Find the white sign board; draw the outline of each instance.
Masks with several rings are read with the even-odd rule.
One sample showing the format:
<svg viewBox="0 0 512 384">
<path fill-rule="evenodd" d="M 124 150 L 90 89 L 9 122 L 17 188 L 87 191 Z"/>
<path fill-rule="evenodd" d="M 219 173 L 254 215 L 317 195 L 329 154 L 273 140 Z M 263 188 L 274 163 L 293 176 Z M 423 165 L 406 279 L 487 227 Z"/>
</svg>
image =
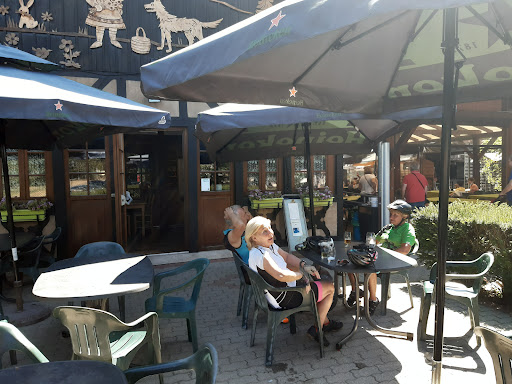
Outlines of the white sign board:
<svg viewBox="0 0 512 384">
<path fill-rule="evenodd" d="M 201 178 L 201 191 L 210 191 L 210 178 Z"/>
</svg>

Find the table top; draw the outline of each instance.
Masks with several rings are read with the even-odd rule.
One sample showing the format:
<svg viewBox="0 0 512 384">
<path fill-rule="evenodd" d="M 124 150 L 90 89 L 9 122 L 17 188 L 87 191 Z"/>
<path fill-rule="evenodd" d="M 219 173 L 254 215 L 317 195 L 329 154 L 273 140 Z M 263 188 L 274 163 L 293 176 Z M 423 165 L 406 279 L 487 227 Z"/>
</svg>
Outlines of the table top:
<svg viewBox="0 0 512 384">
<path fill-rule="evenodd" d="M 410 257 L 394 251 L 377 246 L 376 248 L 378 255 L 378 257 L 373 266 L 357 266 L 350 262 L 347 264 L 341 265 L 336 262 L 344 259 L 348 260 L 347 252 L 351 247 L 357 243 L 351 243 L 349 247 L 345 247 L 343 242 L 339 241 L 335 241 L 336 255 L 335 260 L 329 262 L 327 258 L 322 258 L 318 253 L 311 250 L 299 251 L 300 255 L 307 258 L 324 267 L 338 272 L 353 273 L 372 273 L 379 272 L 383 273 L 408 269 L 414 267 L 418 267 L 417 261 Z"/>
<path fill-rule="evenodd" d="M 33 294 L 39 297 L 49 299 L 86 299 L 91 300 L 105 298 L 111 296 L 143 291 L 149 288 L 153 280 L 154 271 L 151 261 L 145 256 L 135 256 L 127 254 L 110 255 L 100 256 L 89 255 L 78 258 L 65 259 L 52 264 L 36 281 L 33 287 Z"/>
<path fill-rule="evenodd" d="M 19 248 L 26 244 L 35 237 L 35 234 L 34 234 L 30 232 L 15 232 L 17 248 Z M 0 252 L 10 251 L 11 249 L 11 244 L 10 237 L 8 233 L 3 233 L 5 234 L 0 234 Z"/>
<path fill-rule="evenodd" d="M 125 375 L 118 367 L 109 363 L 93 361 L 68 361 L 41 363 L 12 367 L 0 370 L 0 383 L 45 384 L 126 384 L 127 382 Z"/>
</svg>

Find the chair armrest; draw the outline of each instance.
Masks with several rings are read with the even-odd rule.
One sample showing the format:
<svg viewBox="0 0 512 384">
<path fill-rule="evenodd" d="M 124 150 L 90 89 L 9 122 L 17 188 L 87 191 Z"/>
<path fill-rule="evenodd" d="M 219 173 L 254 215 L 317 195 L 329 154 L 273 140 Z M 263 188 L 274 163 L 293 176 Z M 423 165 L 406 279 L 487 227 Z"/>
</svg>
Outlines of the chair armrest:
<svg viewBox="0 0 512 384">
<path fill-rule="evenodd" d="M 128 323 L 124 323 L 121 321 L 122 324 L 130 328 L 135 327 L 142 323 L 149 324 L 150 324 L 155 321 L 154 318 L 157 322 L 158 320 L 158 316 L 156 312 L 149 312 L 144 315 L 138 319 L 132 322 Z"/>
<path fill-rule="evenodd" d="M 152 296 L 156 296 L 156 301 L 155 305 L 157 310 L 161 310 L 163 305 L 163 298 L 171 293 L 176 292 L 183 290 L 189 286 L 194 285 L 196 280 L 200 277 L 201 277 L 201 273 L 186 282 L 174 287 L 159 291 L 155 291 Z"/>
<path fill-rule="evenodd" d="M 129 383 L 132 384 L 145 377 L 158 374 L 162 374 L 168 372 L 172 372 L 185 369 L 194 369 L 196 372 L 196 378 L 198 378 L 201 383 L 215 383 L 218 369 L 218 357 L 215 348 L 210 344 L 206 342 L 197 352 L 190 356 L 182 359 L 170 362 L 128 369 L 124 372 Z"/>
<path fill-rule="evenodd" d="M 188 263 L 185 264 L 175 269 L 158 273 L 154 275 L 153 282 L 153 294 L 157 294 L 160 290 L 161 281 L 166 278 L 178 275 L 189 270 L 194 269 L 194 267 Z"/>
</svg>

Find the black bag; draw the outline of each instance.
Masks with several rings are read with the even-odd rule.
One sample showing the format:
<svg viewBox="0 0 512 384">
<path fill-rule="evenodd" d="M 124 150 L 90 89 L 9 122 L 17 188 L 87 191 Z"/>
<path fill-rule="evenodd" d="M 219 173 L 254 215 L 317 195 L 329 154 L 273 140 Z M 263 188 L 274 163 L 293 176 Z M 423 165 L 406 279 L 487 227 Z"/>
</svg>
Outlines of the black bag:
<svg viewBox="0 0 512 384">
<path fill-rule="evenodd" d="M 314 251 L 320 253 L 321 251 L 319 244 L 319 243 L 324 242 L 329 242 L 333 239 L 331 237 L 321 236 L 311 236 L 306 238 L 306 242 L 305 240 L 302 244 L 297 244 L 294 248 L 298 251 L 309 249 Z"/>
</svg>

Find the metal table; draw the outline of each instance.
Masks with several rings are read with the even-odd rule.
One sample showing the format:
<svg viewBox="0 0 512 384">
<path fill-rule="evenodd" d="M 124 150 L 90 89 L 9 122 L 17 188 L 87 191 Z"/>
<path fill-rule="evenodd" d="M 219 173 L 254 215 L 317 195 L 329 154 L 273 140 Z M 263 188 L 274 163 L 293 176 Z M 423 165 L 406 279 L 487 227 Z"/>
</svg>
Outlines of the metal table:
<svg viewBox="0 0 512 384">
<path fill-rule="evenodd" d="M 382 248 L 377 246 L 378 258 L 373 266 L 364 267 L 360 267 L 350 263 L 343 265 L 338 264 L 338 260 L 343 260 L 347 259 L 346 253 L 351 247 L 345 247 L 343 242 L 335 241 L 336 253 L 336 259 L 328 262 L 327 258 L 323 258 L 317 253 L 310 250 L 306 250 L 298 252 L 301 256 L 311 259 L 314 263 L 334 271 L 334 281 L 336 292 L 339 286 L 339 275 L 342 275 L 343 283 L 343 288 L 345 285 L 343 273 L 353 273 L 356 280 L 356 286 L 359 286 L 358 275 L 360 273 L 364 275 L 364 289 L 365 297 L 368 297 L 368 279 L 372 273 L 380 273 L 382 285 L 382 292 L 387 295 L 389 284 L 390 273 L 411 268 L 417 266 L 417 262 L 412 258 L 394 251 Z M 392 330 L 380 327 L 372 319 L 369 312 L 369 300 L 364 300 L 364 313 L 368 322 L 374 329 L 387 334 L 404 337 L 412 341 L 413 337 L 413 333 Z M 352 337 L 358 328 L 359 320 L 361 315 L 359 305 L 356 305 L 356 314 L 353 327 L 349 334 L 336 344 L 337 350 Z M 356 303 L 359 303 L 359 289 L 355 289 Z M 380 304 L 386 306 L 386 301 L 384 298 Z M 346 300 L 346 294 L 343 299 Z"/>
<path fill-rule="evenodd" d="M 135 256 L 127 254 L 116 254 L 101 256 L 90 255 L 77 258 L 66 259 L 54 263 L 38 278 L 33 287 L 33 294 L 41 298 L 48 299 L 91 300 L 101 299 L 101 308 L 105 310 L 108 297 L 144 291 L 150 288 L 154 273 L 151 261 L 145 256 Z M 122 315 L 125 309 L 121 309 Z"/>
<path fill-rule="evenodd" d="M 21 366 L 10 367 L 6 369 L 0 370 L 0 383 L 46 384 L 128 384 L 127 380 L 123 372 L 117 367 L 109 363 L 94 361 L 77 361 L 70 361 L 39 363 Z"/>
</svg>

